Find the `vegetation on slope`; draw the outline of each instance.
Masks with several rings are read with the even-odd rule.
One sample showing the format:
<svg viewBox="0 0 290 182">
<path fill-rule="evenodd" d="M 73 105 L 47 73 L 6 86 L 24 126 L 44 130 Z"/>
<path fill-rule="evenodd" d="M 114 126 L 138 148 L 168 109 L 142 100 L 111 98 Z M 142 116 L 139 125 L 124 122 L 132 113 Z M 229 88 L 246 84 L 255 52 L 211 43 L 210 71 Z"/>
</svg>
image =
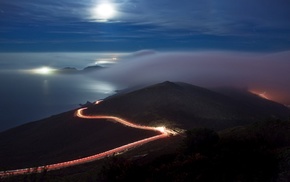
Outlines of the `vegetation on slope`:
<svg viewBox="0 0 290 182">
<path fill-rule="evenodd" d="M 218 181 L 225 182 L 229 181 L 236 182 L 246 182 L 250 181 L 263 182 L 286 182 L 290 177 L 290 121 L 271 120 L 271 121 L 258 122 L 247 126 L 231 128 L 218 132 L 205 128 L 195 128 L 186 132 L 184 138 L 177 148 L 177 150 L 169 150 L 172 152 L 165 152 L 166 148 L 152 159 L 148 156 L 136 158 L 129 155 L 119 156 L 106 159 L 101 168 L 98 164 L 81 173 L 72 173 L 69 175 L 45 173 L 41 174 L 24 176 L 12 178 L 7 178 L 5 181 L 21 180 L 26 181 L 32 180 L 39 181 L 101 181 L 105 182 L 110 181 L 174 181 L 178 182 L 189 181 L 203 182 L 208 181 Z M 135 156 L 139 154 L 138 151 L 131 151 Z M 150 151 L 152 147 L 145 148 Z M 177 144 L 172 141 L 171 144 Z"/>
<path fill-rule="evenodd" d="M 131 161 L 124 159 L 117 159 L 113 158 L 103 169 L 101 173 L 102 180 L 107 181 L 126 181 L 130 180 L 147 181 L 236 181 L 259 181 L 263 182 L 272 181 L 287 181 L 290 176 L 290 167 L 289 163 L 290 155 L 290 121 L 269 121 L 265 122 L 259 122 L 248 126 L 229 129 L 218 133 L 206 128 L 194 129 L 186 132 L 186 137 L 179 151 L 170 155 L 162 155 L 146 165 L 141 165 L 136 161 Z"/>
</svg>

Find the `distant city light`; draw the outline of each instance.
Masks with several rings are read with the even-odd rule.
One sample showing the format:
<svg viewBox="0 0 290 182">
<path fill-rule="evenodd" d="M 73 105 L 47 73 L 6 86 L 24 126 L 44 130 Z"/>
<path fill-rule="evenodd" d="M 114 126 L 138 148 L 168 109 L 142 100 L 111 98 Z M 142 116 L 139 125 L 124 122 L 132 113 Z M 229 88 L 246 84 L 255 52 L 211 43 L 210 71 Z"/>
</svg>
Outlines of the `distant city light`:
<svg viewBox="0 0 290 182">
<path fill-rule="evenodd" d="M 118 58 L 117 57 L 114 57 L 110 58 L 103 58 L 95 61 L 95 64 L 113 64 L 117 62 Z"/>
<path fill-rule="evenodd" d="M 268 97 L 270 96 L 267 96 L 265 91 L 263 92 L 259 92 L 254 90 L 250 90 L 250 92 L 256 95 L 257 95 L 262 98 L 269 100 L 272 100 Z"/>
<path fill-rule="evenodd" d="M 31 72 L 37 74 L 44 74 L 42 75 L 52 74 L 55 70 L 55 69 L 48 67 L 40 67 L 42 68 L 37 68 L 32 70 Z"/>
</svg>

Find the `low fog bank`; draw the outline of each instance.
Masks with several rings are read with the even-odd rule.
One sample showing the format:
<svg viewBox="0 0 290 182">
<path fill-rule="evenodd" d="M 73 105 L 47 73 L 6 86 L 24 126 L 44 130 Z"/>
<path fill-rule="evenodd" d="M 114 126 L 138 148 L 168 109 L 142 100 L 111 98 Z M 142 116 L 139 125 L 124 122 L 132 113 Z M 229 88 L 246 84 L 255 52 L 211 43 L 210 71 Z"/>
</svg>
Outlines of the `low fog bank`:
<svg viewBox="0 0 290 182">
<path fill-rule="evenodd" d="M 120 85 L 124 87 L 128 87 L 136 85 L 161 82 L 166 80 L 173 81 L 178 81 L 190 83 L 199 86 L 207 88 L 229 86 L 247 88 L 254 91 L 263 93 L 270 99 L 286 104 L 290 104 L 290 51 L 277 53 L 249 53 L 233 52 L 211 51 L 189 52 L 156 52 L 150 50 L 146 51 L 140 51 L 127 58 L 120 61 L 112 67 L 93 73 L 94 77 Z"/>
</svg>

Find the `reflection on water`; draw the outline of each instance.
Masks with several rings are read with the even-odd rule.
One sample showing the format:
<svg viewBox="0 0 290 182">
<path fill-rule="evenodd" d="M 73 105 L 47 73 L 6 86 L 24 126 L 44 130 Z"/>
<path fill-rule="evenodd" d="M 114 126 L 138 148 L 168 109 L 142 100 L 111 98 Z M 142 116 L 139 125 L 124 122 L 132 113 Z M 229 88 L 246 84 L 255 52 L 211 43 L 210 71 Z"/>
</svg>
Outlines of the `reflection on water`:
<svg viewBox="0 0 290 182">
<path fill-rule="evenodd" d="M 79 104 L 84 103 L 87 101 L 94 101 L 109 96 L 114 92 L 115 88 L 114 86 L 91 78 L 81 74 L 75 75 L 34 75 L 22 73 L 10 72 L 0 72 L 0 81 L 1 85 L 0 90 L 0 97 L 1 101 L 0 110 L 0 131 L 31 121 L 40 119 L 72 109 L 77 108 Z"/>
</svg>

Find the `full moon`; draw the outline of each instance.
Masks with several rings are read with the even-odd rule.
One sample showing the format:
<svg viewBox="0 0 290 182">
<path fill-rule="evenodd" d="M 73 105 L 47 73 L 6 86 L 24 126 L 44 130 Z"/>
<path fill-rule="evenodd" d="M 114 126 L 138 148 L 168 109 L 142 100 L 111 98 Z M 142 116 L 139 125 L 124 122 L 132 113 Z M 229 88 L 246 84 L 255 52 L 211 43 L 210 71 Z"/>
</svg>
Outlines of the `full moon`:
<svg viewBox="0 0 290 182">
<path fill-rule="evenodd" d="M 96 10 L 96 17 L 99 19 L 104 19 L 106 20 L 114 16 L 115 12 L 115 11 L 114 7 L 110 4 L 101 4 L 97 6 L 95 10 Z"/>
</svg>

